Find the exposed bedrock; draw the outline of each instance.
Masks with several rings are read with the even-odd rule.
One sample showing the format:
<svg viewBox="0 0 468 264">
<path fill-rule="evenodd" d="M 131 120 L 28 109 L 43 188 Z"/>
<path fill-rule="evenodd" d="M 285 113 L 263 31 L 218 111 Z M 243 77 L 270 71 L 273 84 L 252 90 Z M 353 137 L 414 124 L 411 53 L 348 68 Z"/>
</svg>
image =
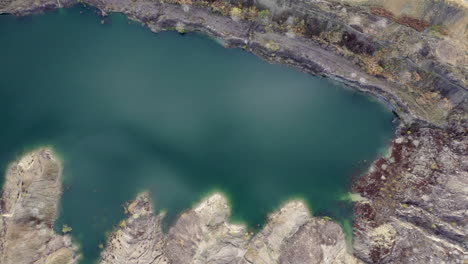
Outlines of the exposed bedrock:
<svg viewBox="0 0 468 264">
<path fill-rule="evenodd" d="M 163 246 L 165 242 L 165 238 L 161 228 L 161 222 L 163 215 L 154 215 L 153 207 L 149 195 L 146 193 L 139 196 L 132 202 L 127 205 L 126 212 L 130 217 L 122 221 L 119 225 L 119 229 L 114 232 L 108 240 L 107 247 L 103 253 L 101 263 L 104 264 L 149 263 L 165 263 L 160 261 L 162 257 Z"/>
<path fill-rule="evenodd" d="M 397 138 L 393 141 L 389 157 L 375 161 L 368 174 L 358 180 L 354 189 L 368 200 L 355 205 L 356 216 L 354 227 L 354 252 L 357 257 L 369 263 L 466 263 L 468 234 L 467 230 L 468 220 L 468 125 L 466 109 L 460 108 L 454 111 L 449 118 L 449 127 L 445 130 L 434 128 L 413 126 L 399 129 Z"/>
<path fill-rule="evenodd" d="M 140 263 L 203 264 L 254 263 L 258 264 L 285 263 L 361 263 L 347 251 L 344 234 L 339 225 L 329 220 L 312 217 L 302 201 L 291 201 L 287 203 L 280 209 L 269 216 L 266 226 L 258 233 L 254 235 L 248 232 L 245 226 L 229 223 L 230 208 L 225 198 L 220 194 L 214 194 L 204 200 L 196 207 L 183 213 L 169 231 L 167 235 L 163 235 L 161 231 L 161 214 L 155 216 L 148 193 L 143 193 L 126 207 L 128 217 L 112 234 L 107 247 L 102 255 L 103 259 L 101 263 Z"/>
<path fill-rule="evenodd" d="M 53 227 L 57 214 L 57 210 L 62 191 L 61 186 L 61 166 L 49 149 L 42 149 L 25 155 L 19 160 L 10 165 L 8 169 L 0 203 L 0 264 L 50 264 L 77 263 L 78 255 L 76 246 L 72 244 L 71 237 L 67 235 L 59 235 L 54 232 Z"/>
</svg>

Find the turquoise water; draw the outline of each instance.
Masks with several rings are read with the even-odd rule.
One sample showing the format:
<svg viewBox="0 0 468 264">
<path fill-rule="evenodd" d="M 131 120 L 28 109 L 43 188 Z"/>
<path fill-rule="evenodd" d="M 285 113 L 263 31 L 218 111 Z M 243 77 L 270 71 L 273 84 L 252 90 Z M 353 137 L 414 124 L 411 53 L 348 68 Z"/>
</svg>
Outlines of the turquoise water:
<svg viewBox="0 0 468 264">
<path fill-rule="evenodd" d="M 170 225 L 180 211 L 188 208 L 212 191 L 222 191 L 229 197 L 233 207 L 233 220 L 246 222 L 253 230 L 264 224 L 264 216 L 289 198 L 300 197 L 307 201 L 314 214 L 330 216 L 342 222 L 352 218 L 352 206 L 339 198 L 349 190 L 351 177 L 361 172 L 388 143 L 393 133 L 392 114 L 381 105 L 364 96 L 323 79 L 305 74 L 283 66 L 269 64 L 241 50 L 226 49 L 206 37 L 193 33 L 182 36 L 174 32 L 155 34 L 119 15 L 111 15 L 109 24 L 102 25 L 93 12 L 79 7 L 20 19 L 9 16 L 0 16 L 0 125 L 0 165 L 2 170 L 21 153 L 41 145 L 52 145 L 64 162 L 64 192 L 61 215 L 56 229 L 67 223 L 73 228 L 72 235 L 81 245 L 84 256 L 82 263 L 93 263 L 99 256 L 98 244 L 105 241 L 105 233 L 123 218 L 121 205 L 142 190 L 152 190 L 156 208 L 168 210 L 166 225 Z"/>
</svg>

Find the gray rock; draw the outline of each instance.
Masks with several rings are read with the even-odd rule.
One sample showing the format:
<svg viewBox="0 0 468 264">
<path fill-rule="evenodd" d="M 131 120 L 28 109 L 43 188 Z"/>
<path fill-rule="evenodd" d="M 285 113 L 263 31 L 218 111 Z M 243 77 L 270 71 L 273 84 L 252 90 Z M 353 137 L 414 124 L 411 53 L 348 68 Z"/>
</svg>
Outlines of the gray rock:
<svg viewBox="0 0 468 264">
<path fill-rule="evenodd" d="M 42 149 L 26 154 L 19 160 L 10 165 L 8 169 L 1 199 L 0 234 L 0 264 L 60 264 L 76 264 L 79 257 L 77 247 L 72 244 L 70 235 L 57 235 L 53 229 L 54 222 L 57 216 L 57 210 L 61 192 L 61 166 L 50 149 Z"/>
<path fill-rule="evenodd" d="M 466 165 L 468 153 L 468 141 L 466 113 L 465 109 L 455 109 L 450 117 L 449 129 L 426 127 L 401 128 L 399 138 L 393 142 L 390 159 L 380 159 L 374 163 L 372 171 L 358 181 L 355 188 L 368 198 L 368 202 L 356 204 L 355 236 L 354 243 L 355 254 L 366 262 L 381 263 L 401 262 L 406 263 L 464 263 L 467 252 L 468 230 L 468 171 Z M 381 180 L 381 175 L 385 175 L 386 181 Z M 387 166 L 386 170 L 380 169 L 383 165 Z"/>
<path fill-rule="evenodd" d="M 163 255 L 164 236 L 161 227 L 161 222 L 163 215 L 155 215 L 150 197 L 147 192 L 140 195 L 131 203 L 126 207 L 126 211 L 128 218 L 120 223 L 118 228 L 109 238 L 106 248 L 102 254 L 101 264 L 134 264 L 146 263 L 150 264 L 163 263 L 167 263 Z"/>
<path fill-rule="evenodd" d="M 271 215 L 265 228 L 253 237 L 247 231 L 245 226 L 229 223 L 230 210 L 226 198 L 216 193 L 204 200 L 195 208 L 182 213 L 176 223 L 170 229 L 167 235 L 162 235 L 160 224 L 161 217 L 155 218 L 147 202 L 142 203 L 142 199 L 148 201 L 148 194 L 141 195 L 128 207 L 129 217 L 125 222 L 133 222 L 122 226 L 115 230 L 103 255 L 102 263 L 133 263 L 144 264 L 149 263 L 194 264 L 228 264 L 253 263 L 257 264 L 290 263 L 361 263 L 354 257 L 348 253 L 345 240 L 344 234 L 339 225 L 328 220 L 311 217 L 309 212 L 302 201 L 290 201 L 279 210 Z M 131 213 L 130 207 L 139 208 L 145 208 L 143 212 L 133 209 Z M 142 221 L 134 220 L 136 213 Z M 147 235 L 153 234 L 155 229 L 158 235 Z M 137 239 L 135 234 L 139 234 Z"/>
</svg>

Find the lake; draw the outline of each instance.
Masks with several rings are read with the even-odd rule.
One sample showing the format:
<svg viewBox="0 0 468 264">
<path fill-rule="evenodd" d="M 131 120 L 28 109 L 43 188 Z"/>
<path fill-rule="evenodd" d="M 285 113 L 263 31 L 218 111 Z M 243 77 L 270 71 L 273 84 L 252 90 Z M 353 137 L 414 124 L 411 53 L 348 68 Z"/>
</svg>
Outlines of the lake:
<svg viewBox="0 0 468 264">
<path fill-rule="evenodd" d="M 284 66 L 270 64 L 240 49 L 226 49 L 208 37 L 194 33 L 182 35 L 172 32 L 156 34 L 120 15 L 111 15 L 105 25 L 91 10 L 79 7 L 19 19 L 11 16 L 0 16 L 0 167 L 5 172 L 6 166 L 24 152 L 45 145 L 55 148 L 64 165 L 64 194 L 61 204 L 61 213 L 55 229 L 67 224 L 73 228 L 72 235 L 81 246 L 84 257 L 81 263 L 94 263 L 100 252 L 98 245 L 106 240 L 105 235 L 124 217 L 121 205 L 146 189 L 152 192 L 156 208 L 167 211 L 166 228 L 170 226 L 180 212 L 189 208 L 213 191 L 221 191 L 229 197 L 233 210 L 232 221 L 245 222 L 254 232 L 264 224 L 265 216 L 290 198 L 303 198 L 315 215 L 329 216 L 346 225 L 352 218 L 352 203 L 343 199 L 349 190 L 352 178 L 364 172 L 374 158 L 385 151 L 394 132 L 393 114 L 380 103 L 326 79 L 309 75 Z"/>
</svg>

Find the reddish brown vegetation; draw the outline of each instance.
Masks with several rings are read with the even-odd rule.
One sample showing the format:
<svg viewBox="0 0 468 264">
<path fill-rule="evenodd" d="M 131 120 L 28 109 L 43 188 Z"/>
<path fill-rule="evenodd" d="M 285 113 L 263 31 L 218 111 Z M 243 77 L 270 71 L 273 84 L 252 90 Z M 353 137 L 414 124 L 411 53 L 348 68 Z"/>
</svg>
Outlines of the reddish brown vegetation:
<svg viewBox="0 0 468 264">
<path fill-rule="evenodd" d="M 371 258 L 373 263 L 381 263 L 382 260 L 384 256 L 390 253 L 390 249 L 389 248 L 381 247 L 372 247 L 370 256 Z"/>
<path fill-rule="evenodd" d="M 425 30 L 429 25 L 426 21 L 409 17 L 407 16 L 401 16 L 396 22 L 413 28 L 420 32 Z"/>
<path fill-rule="evenodd" d="M 420 32 L 425 30 L 429 25 L 429 23 L 423 20 L 418 19 L 407 16 L 396 17 L 393 13 L 381 7 L 372 7 L 371 9 L 371 13 L 375 15 L 381 16 L 389 19 L 395 22 L 412 28 Z"/>
<path fill-rule="evenodd" d="M 355 207 L 356 216 L 360 218 L 364 219 L 367 221 L 371 221 L 375 219 L 376 215 L 376 213 L 374 209 L 370 204 L 366 203 L 357 203 Z"/>
<path fill-rule="evenodd" d="M 392 148 L 392 152 L 391 155 L 394 160 L 394 162 L 400 164 L 400 166 L 402 169 L 406 169 L 408 168 L 408 164 L 404 159 L 404 154 L 409 152 L 412 147 L 412 146 L 411 142 L 407 141 L 409 142 L 405 142 L 398 144 L 393 144 Z"/>
<path fill-rule="evenodd" d="M 387 164 L 387 160 L 385 158 L 381 157 L 374 163 L 373 167 L 373 171 L 366 175 L 360 178 L 356 183 L 354 189 L 358 192 L 362 194 L 367 197 L 373 197 L 377 196 L 384 184 L 384 180 L 382 179 L 383 173 L 382 165 Z"/>
<path fill-rule="evenodd" d="M 380 16 L 385 17 L 391 20 L 396 20 L 396 18 L 393 13 L 381 7 L 373 7 L 372 6 L 371 11 L 372 14 Z"/>
<path fill-rule="evenodd" d="M 359 38 L 356 34 L 345 31 L 342 36 L 341 45 L 345 45 L 348 49 L 357 54 L 364 54 L 373 55 L 375 51 L 375 48 L 372 42 L 367 42 L 364 40 L 359 39 Z"/>
</svg>

